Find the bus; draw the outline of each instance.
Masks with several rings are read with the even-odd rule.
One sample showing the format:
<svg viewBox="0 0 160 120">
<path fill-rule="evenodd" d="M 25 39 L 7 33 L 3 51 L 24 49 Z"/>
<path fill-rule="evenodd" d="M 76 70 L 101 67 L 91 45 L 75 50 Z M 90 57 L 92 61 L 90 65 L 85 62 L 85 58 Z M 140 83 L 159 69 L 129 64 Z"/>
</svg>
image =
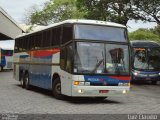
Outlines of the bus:
<svg viewBox="0 0 160 120">
<path fill-rule="evenodd" d="M 3 71 L 5 69 L 13 69 L 12 65 L 13 61 L 12 63 L 13 59 L 13 50 L 9 49 L 4 49 L 0 48 L 0 71 Z"/>
<path fill-rule="evenodd" d="M 14 69 L 14 79 L 19 80 L 23 88 L 29 89 L 30 85 L 50 90 L 53 92 L 53 96 L 58 99 L 62 99 L 66 96 L 77 97 L 92 97 L 101 99 L 105 99 L 107 96 L 114 95 L 120 95 L 128 93 L 130 88 L 130 58 L 129 49 L 130 45 L 128 39 L 126 26 L 121 25 L 116 23 L 101 21 L 91 20 L 70 20 L 66 20 L 62 22 L 51 25 L 44 29 L 23 35 L 19 36 L 15 39 Z"/>
<path fill-rule="evenodd" d="M 132 80 L 134 81 L 138 80 L 139 81 L 150 81 L 153 83 L 151 84 L 156 84 L 160 79 L 160 45 L 158 43 L 151 41 L 142 41 L 134 40 L 136 41 L 131 41 L 132 57 Z"/>
</svg>

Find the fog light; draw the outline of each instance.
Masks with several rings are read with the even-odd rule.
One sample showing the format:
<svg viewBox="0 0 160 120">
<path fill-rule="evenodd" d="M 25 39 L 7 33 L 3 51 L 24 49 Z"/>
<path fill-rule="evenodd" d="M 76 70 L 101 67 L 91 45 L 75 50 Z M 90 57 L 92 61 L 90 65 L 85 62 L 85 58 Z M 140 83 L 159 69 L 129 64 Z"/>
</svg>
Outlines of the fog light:
<svg viewBox="0 0 160 120">
<path fill-rule="evenodd" d="M 83 93 L 83 91 L 84 90 L 80 89 L 79 88 L 78 93 Z"/>
<path fill-rule="evenodd" d="M 128 92 L 125 90 L 123 90 L 122 93 L 125 94 Z"/>
</svg>

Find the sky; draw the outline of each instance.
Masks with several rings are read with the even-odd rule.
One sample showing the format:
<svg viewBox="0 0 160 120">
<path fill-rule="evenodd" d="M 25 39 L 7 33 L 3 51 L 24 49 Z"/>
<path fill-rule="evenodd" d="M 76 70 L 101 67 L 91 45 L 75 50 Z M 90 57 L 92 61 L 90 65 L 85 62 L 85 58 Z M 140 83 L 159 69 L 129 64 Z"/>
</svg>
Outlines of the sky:
<svg viewBox="0 0 160 120">
<path fill-rule="evenodd" d="M 42 6 L 44 2 L 49 1 L 47 0 L 0 0 L 0 7 L 2 7 L 16 22 L 21 24 L 25 22 L 24 21 L 26 10 L 27 12 L 31 6 L 35 5 Z M 134 31 L 139 28 L 152 28 L 157 25 L 155 24 L 157 23 L 151 23 L 147 22 L 145 23 L 141 21 L 138 21 L 136 22 L 132 20 L 133 21 L 129 21 L 127 25 L 130 32 Z M 6 46 L 8 47 L 12 47 L 13 49 L 14 44 L 13 40 L 12 42 L 10 41 L 6 41 Z M 1 44 L 0 46 L 1 48 Z"/>
</svg>

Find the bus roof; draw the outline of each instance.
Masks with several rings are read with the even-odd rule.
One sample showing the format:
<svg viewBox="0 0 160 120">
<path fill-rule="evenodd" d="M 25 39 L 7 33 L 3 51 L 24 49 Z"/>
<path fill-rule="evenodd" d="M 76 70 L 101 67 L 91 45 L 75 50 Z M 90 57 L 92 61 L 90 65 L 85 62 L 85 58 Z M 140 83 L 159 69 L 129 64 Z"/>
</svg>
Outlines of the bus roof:
<svg viewBox="0 0 160 120">
<path fill-rule="evenodd" d="M 140 40 L 136 40 L 134 41 L 130 41 L 131 46 L 134 47 L 160 47 L 160 45 L 156 42 L 152 41 Z"/>
<path fill-rule="evenodd" d="M 111 26 L 115 27 L 119 27 L 126 28 L 126 26 L 116 23 L 112 22 L 103 21 L 93 20 L 89 20 L 75 19 L 69 19 L 71 20 L 67 20 L 57 23 L 55 23 L 45 27 L 45 28 L 35 31 L 28 33 L 23 33 L 23 34 L 16 37 L 17 38 L 22 37 L 26 35 L 27 35 L 41 31 L 46 30 L 53 27 L 65 24 L 85 24 L 100 25 Z"/>
</svg>

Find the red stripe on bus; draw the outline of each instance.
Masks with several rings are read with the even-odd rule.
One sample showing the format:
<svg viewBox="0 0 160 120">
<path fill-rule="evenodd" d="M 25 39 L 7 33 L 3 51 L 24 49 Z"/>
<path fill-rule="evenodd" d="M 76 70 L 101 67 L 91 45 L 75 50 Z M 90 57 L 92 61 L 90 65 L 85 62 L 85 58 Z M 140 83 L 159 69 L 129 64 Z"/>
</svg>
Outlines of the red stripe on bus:
<svg viewBox="0 0 160 120">
<path fill-rule="evenodd" d="M 126 76 L 108 76 L 111 78 L 121 80 L 125 80 L 129 81 L 130 79 L 130 77 Z"/>
<path fill-rule="evenodd" d="M 56 48 L 52 49 L 44 50 L 40 50 L 30 51 L 27 53 L 31 56 L 36 57 L 45 57 L 50 56 L 59 52 L 60 52 L 60 49 Z"/>
</svg>

